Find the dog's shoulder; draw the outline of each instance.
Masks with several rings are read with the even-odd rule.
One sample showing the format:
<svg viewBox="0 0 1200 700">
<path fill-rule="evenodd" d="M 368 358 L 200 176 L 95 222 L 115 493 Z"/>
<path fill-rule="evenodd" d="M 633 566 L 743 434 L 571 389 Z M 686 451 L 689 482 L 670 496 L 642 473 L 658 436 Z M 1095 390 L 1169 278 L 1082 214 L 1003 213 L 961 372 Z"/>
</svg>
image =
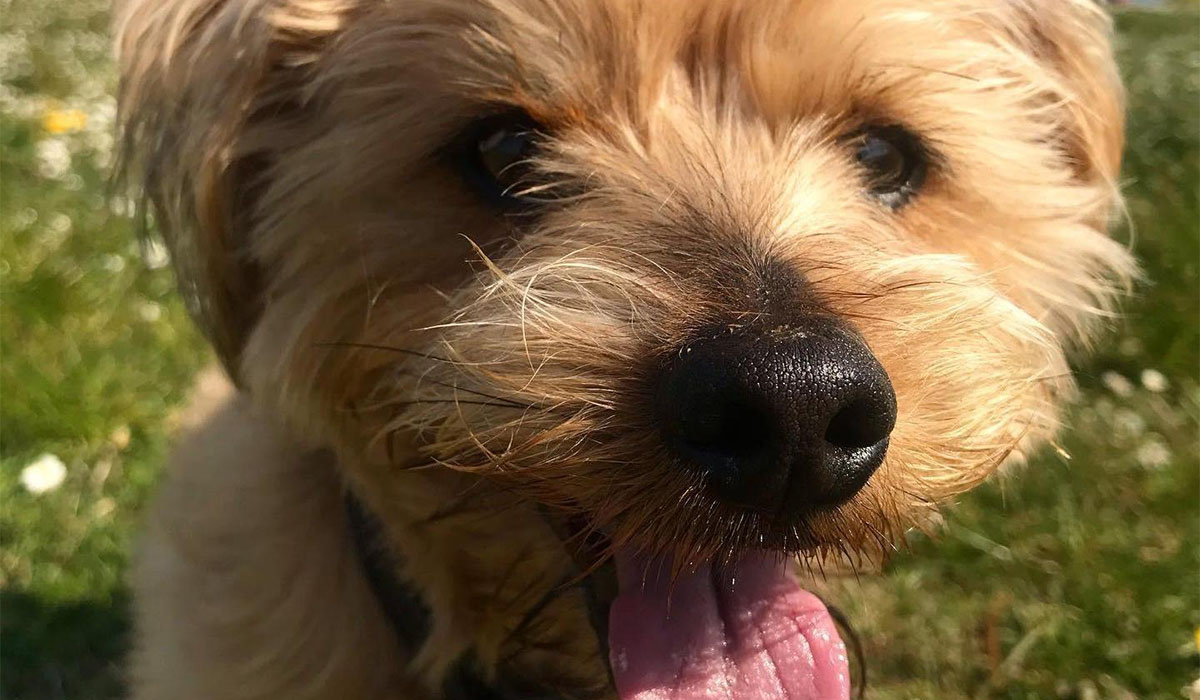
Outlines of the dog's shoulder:
<svg viewBox="0 0 1200 700">
<path fill-rule="evenodd" d="M 297 446 L 222 375 L 214 370 L 202 373 L 188 405 L 177 417 L 178 436 L 162 485 L 149 515 L 133 571 L 137 633 L 131 676 L 135 698 L 285 697 L 322 698 L 421 697 L 400 689 L 398 649 L 348 546 L 342 503 L 342 489 L 330 456 Z"/>
</svg>

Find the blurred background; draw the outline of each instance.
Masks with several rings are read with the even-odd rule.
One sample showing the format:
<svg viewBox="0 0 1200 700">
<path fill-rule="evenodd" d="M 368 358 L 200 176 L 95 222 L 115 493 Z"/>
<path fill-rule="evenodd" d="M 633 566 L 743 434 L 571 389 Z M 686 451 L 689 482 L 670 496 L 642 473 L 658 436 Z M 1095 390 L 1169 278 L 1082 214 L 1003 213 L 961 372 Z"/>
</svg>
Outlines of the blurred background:
<svg viewBox="0 0 1200 700">
<path fill-rule="evenodd" d="M 946 528 L 934 538 L 917 535 L 879 577 L 827 581 L 825 593 L 849 618 L 863 640 L 872 698 L 1200 698 L 1200 285 L 1200 3 L 1130 2 L 1115 10 L 1122 67 L 1130 92 L 1129 144 L 1123 180 L 1133 226 L 1118 231 L 1142 259 L 1147 278 L 1093 358 L 1076 363 L 1083 389 L 1058 452 L 1047 451 L 1017 476 L 982 487 L 948 510 Z M 111 196 L 108 180 L 113 158 L 114 76 L 107 30 L 109 7 L 104 0 L 0 0 L 0 597 L 0 698 L 109 698 L 123 695 L 122 662 L 129 640 L 129 595 L 124 576 L 137 523 L 163 463 L 175 410 L 209 356 L 175 295 L 164 249 L 135 237 L 130 201 Z"/>
</svg>

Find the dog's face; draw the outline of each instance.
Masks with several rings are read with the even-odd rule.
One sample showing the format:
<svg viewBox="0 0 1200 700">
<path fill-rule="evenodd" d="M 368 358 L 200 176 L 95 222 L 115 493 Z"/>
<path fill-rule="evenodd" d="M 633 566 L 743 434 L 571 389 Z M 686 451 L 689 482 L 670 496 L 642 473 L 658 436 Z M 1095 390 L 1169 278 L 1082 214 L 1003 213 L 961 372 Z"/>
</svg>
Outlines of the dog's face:
<svg viewBox="0 0 1200 700">
<path fill-rule="evenodd" d="M 1086 0 L 864 0 L 860 2 L 626 2 L 622 0 L 339 0 L 227 5 L 192 0 L 144 7 L 128 17 L 124 96 L 132 144 L 149 139 L 147 187 L 223 359 L 260 404 L 341 453 L 353 484 L 386 514 L 388 493 L 418 500 L 439 478 L 469 491 L 453 508 L 495 509 L 493 498 L 536 504 L 560 538 L 600 534 L 602 551 L 673 559 L 677 574 L 708 560 L 735 566 L 752 549 L 799 554 L 876 551 L 931 515 L 934 503 L 974 486 L 1003 463 L 1053 435 L 1058 401 L 1071 389 L 1063 351 L 1082 340 L 1132 266 L 1123 248 L 1104 236 L 1121 144 L 1121 106 L 1102 13 Z M 431 488 L 426 514 L 448 507 Z"/>
</svg>

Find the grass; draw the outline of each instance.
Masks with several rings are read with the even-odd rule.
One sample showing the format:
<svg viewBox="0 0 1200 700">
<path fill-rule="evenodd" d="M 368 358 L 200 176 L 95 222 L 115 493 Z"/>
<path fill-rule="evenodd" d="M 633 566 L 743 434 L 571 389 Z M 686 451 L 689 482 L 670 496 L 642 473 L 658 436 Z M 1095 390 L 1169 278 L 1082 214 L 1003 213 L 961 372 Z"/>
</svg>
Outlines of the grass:
<svg viewBox="0 0 1200 700">
<path fill-rule="evenodd" d="M 1 5 L 0 78 L 0 337 L 4 360 L 0 365 L 0 542 L 0 697 L 11 698 L 102 698 L 121 694 L 120 662 L 126 646 L 129 607 L 123 577 L 139 513 L 161 468 L 169 428 L 164 419 L 183 398 L 206 353 L 176 300 L 169 270 L 148 270 L 128 216 L 105 198 L 112 151 L 112 82 L 106 26 L 107 3 L 94 0 L 47 3 L 19 0 Z M 44 452 L 58 456 L 67 465 L 67 479 L 58 490 L 36 497 L 27 492 L 18 480 L 22 467 Z M 43 116 L 54 108 L 83 110 L 88 122 L 82 130 L 52 136 L 43 127 Z"/>
<path fill-rule="evenodd" d="M 918 535 L 880 577 L 828 581 L 826 593 L 846 611 L 865 643 L 872 698 L 1181 698 L 1199 672 L 1195 633 L 1200 623 L 1200 549 L 1197 544 L 1200 306 L 1200 203 L 1200 20 L 1194 12 L 1121 14 L 1121 58 L 1131 91 L 1131 130 L 1125 175 L 1137 249 L 1151 281 L 1127 307 L 1129 320 L 1080 369 L 1084 391 L 1062 443 L 1073 459 L 1044 454 L 1018 475 L 978 489 L 948 511 L 945 531 L 933 539 Z M 121 660 L 128 641 L 128 592 L 123 582 L 133 531 L 160 468 L 171 427 L 168 418 L 208 355 L 179 305 L 157 250 L 138 245 L 125 206 L 106 201 L 105 181 L 111 158 L 112 81 L 104 0 L 10 1 L 1 5 L 0 68 L 0 411 L 0 696 L 7 698 L 106 698 L 122 693 Z M 21 469 L 45 452 L 58 456 L 68 468 L 65 482 L 52 492 L 34 496 L 20 484 Z M 1166 377 L 1166 391 L 1150 391 L 1140 379 L 1148 368 Z M 69 124 L 80 109 L 87 124 Z"/>
</svg>

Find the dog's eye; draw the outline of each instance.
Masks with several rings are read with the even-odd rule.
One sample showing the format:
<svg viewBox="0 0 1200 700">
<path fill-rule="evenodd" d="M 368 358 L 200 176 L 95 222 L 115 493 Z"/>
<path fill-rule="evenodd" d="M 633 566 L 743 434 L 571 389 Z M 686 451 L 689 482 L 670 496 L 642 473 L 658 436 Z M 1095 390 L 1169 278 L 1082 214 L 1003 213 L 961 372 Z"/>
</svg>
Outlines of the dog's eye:
<svg viewBox="0 0 1200 700">
<path fill-rule="evenodd" d="M 524 113 L 490 117 L 479 122 L 470 129 L 461 150 L 462 163 L 466 179 L 486 198 L 500 205 L 509 206 L 534 202 L 538 191 L 542 189 L 532 160 L 537 154 L 541 132 L 535 122 Z"/>
<path fill-rule="evenodd" d="M 897 126 L 866 127 L 854 137 L 855 155 L 860 165 L 866 170 L 868 192 L 888 207 L 897 208 L 906 203 L 923 184 L 926 172 L 926 158 L 922 147 L 916 137 L 904 128 Z"/>
</svg>

